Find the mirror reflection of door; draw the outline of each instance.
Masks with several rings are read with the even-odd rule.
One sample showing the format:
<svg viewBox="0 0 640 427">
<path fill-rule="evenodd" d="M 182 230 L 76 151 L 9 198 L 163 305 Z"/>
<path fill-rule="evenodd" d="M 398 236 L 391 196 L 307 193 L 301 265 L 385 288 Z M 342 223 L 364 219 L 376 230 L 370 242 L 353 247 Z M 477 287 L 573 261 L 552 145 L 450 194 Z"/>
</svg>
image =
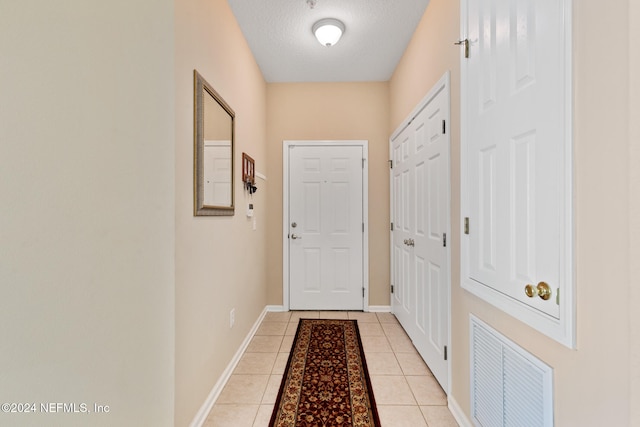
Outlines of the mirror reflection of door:
<svg viewBox="0 0 640 427">
<path fill-rule="evenodd" d="M 232 128 L 231 119 L 229 115 L 212 96 L 204 96 L 204 151 L 203 155 L 204 177 L 204 206 L 210 206 L 227 207 L 232 205 L 232 150 L 231 146 Z"/>
<path fill-rule="evenodd" d="M 232 202 L 231 197 L 231 141 L 210 141 L 206 140 L 204 146 L 204 204 L 211 206 L 230 206 Z"/>
</svg>

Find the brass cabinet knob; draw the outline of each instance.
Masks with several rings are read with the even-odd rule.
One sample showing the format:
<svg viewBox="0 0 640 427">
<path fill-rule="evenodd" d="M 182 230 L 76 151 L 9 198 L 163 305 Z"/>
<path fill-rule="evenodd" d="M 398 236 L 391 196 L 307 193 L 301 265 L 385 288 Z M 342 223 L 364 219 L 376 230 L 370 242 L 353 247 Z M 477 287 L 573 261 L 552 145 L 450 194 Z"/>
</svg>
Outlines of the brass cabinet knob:
<svg viewBox="0 0 640 427">
<path fill-rule="evenodd" d="M 539 282 L 537 286 L 534 286 L 528 283 L 525 287 L 525 293 L 528 297 L 532 298 L 538 296 L 544 300 L 549 300 L 551 296 L 552 292 L 550 287 L 547 283 L 543 282 Z"/>
<path fill-rule="evenodd" d="M 550 299 L 552 292 L 550 287 L 548 284 L 544 282 L 540 282 L 537 286 L 538 295 L 544 300 L 546 300 Z"/>
<path fill-rule="evenodd" d="M 525 294 L 530 298 L 532 298 L 536 296 L 537 294 L 537 290 L 533 285 L 529 284 L 528 283 L 525 287 Z"/>
</svg>

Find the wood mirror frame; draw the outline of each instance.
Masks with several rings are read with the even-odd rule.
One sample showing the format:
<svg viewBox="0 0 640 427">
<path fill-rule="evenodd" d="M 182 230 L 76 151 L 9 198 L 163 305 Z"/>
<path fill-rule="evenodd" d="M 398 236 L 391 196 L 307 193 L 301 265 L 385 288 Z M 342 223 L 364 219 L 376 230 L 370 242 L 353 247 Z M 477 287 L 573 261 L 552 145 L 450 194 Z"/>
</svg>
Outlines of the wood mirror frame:
<svg viewBox="0 0 640 427">
<path fill-rule="evenodd" d="M 235 113 L 224 100 L 198 72 L 194 69 L 194 216 L 231 216 L 235 214 L 234 203 L 234 137 Z"/>
</svg>

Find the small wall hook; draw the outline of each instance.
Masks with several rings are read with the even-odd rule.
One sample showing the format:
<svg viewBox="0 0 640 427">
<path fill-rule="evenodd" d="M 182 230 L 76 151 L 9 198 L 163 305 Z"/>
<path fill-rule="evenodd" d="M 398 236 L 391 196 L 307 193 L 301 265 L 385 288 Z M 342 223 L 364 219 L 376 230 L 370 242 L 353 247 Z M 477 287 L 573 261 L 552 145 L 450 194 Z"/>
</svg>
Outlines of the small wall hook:
<svg viewBox="0 0 640 427">
<path fill-rule="evenodd" d="M 469 58 L 469 47 L 470 43 L 468 37 L 467 39 L 461 40 L 453 44 L 456 45 L 463 45 L 464 47 L 464 56 L 465 58 Z"/>
</svg>

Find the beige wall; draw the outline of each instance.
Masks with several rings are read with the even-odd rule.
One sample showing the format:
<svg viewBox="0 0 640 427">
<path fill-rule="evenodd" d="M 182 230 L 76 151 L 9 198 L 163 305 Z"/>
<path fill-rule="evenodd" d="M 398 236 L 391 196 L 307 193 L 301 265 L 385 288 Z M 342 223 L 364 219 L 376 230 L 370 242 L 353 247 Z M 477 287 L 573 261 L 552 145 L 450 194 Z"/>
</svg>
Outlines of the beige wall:
<svg viewBox="0 0 640 427">
<path fill-rule="evenodd" d="M 282 140 L 369 140 L 369 278 L 370 286 L 369 305 L 389 305 L 389 231 L 388 118 L 388 83 L 374 82 L 369 83 L 310 83 L 268 84 L 267 107 L 268 123 L 267 127 L 269 176 L 268 225 L 268 296 L 269 304 L 282 305 Z"/>
<path fill-rule="evenodd" d="M 569 350 L 460 289 L 458 243 L 452 249 L 452 381 L 451 396 L 469 416 L 469 377 L 468 320 L 470 312 L 475 314 L 554 368 L 555 400 L 555 424 L 562 426 L 631 425 L 629 420 L 630 310 L 627 300 L 630 293 L 630 252 L 629 237 L 630 213 L 638 211 L 638 175 L 630 172 L 629 153 L 631 140 L 629 136 L 629 31 L 627 14 L 629 3 L 625 1 L 603 7 L 593 2 L 574 2 L 574 124 L 576 235 L 576 257 L 578 350 Z M 452 71 L 452 122 L 460 122 L 458 50 L 451 44 L 459 38 L 458 2 L 432 0 L 414 37 L 391 81 L 392 124 L 398 124 L 420 97 L 447 68 Z M 459 132 L 452 134 L 452 224 L 459 224 Z M 637 230 L 631 244 L 637 259 Z M 631 337 L 637 343 L 638 333 L 635 325 Z M 634 193 L 630 193 L 629 176 L 633 179 Z M 635 365 L 636 397 L 638 368 L 636 359 Z M 638 151 L 636 139 L 634 152 L 636 164 Z M 459 236 L 454 235 L 453 242 L 459 242 Z"/>
<path fill-rule="evenodd" d="M 62 2 L 0 1 L 0 213 L 0 402 L 35 402 L 40 413 L 40 403 L 86 403 L 92 412 L 94 403 L 110 406 L 109 414 L 0 414 L 0 425 L 40 426 L 47 425 L 84 426 L 171 426 L 173 417 L 174 345 L 174 152 L 173 1 L 153 0 L 96 2 L 81 0 L 69 0 Z"/>
<path fill-rule="evenodd" d="M 226 1 L 192 0 L 175 0 L 176 28 L 175 94 L 176 100 L 175 164 L 176 176 L 175 208 L 176 224 L 176 405 L 175 426 L 187 426 L 194 417 L 266 305 L 265 261 L 266 199 L 266 184 L 258 178 L 258 191 L 251 200 L 240 182 L 242 152 L 246 152 L 255 159 L 257 172 L 266 173 L 265 122 L 266 87 L 265 83 L 232 13 Z M 193 217 L 193 72 L 195 68 L 236 112 L 236 140 L 234 166 L 236 211 L 234 217 Z M 254 203 L 257 230 L 252 230 L 252 221 L 245 216 L 249 201 Z M 229 311 L 235 308 L 235 327 L 229 329 Z"/>
<path fill-rule="evenodd" d="M 640 246 L 640 122 L 640 70 L 640 53 L 636 46 L 637 41 L 640 40 L 640 3 L 629 1 L 629 26 L 628 49 L 630 62 L 629 69 L 630 89 L 629 132 L 630 149 L 628 162 L 630 182 L 629 190 L 630 216 L 630 271 L 629 278 L 635 282 L 640 275 Z M 631 403 L 630 420 L 630 425 L 640 425 L 640 398 L 640 309 L 640 288 L 636 286 L 630 286 L 629 310 L 630 314 L 630 334 L 629 339 L 631 347 L 630 356 L 630 372 L 631 382 L 629 403 Z"/>
<path fill-rule="evenodd" d="M 446 70 L 451 70 L 452 104 L 452 224 L 459 224 L 459 53 L 452 44 L 459 36 L 459 2 L 432 0 L 390 83 L 265 84 L 226 2 L 201 0 L 92 2 L 69 0 L 63 3 L 14 2 L 0 14 L 1 65 L 0 130 L 0 273 L 1 375 L 0 402 L 81 402 L 110 405 L 109 415 L 42 414 L 18 418 L 0 413 L 0 424 L 41 425 L 56 423 L 99 426 L 188 426 L 264 307 L 282 304 L 282 139 L 369 139 L 370 305 L 389 305 L 388 178 L 388 136 Z M 568 350 L 461 290 L 459 283 L 459 245 L 452 247 L 452 398 L 469 414 L 468 315 L 474 313 L 552 366 L 555 373 L 555 422 L 561 426 L 639 425 L 640 370 L 639 291 L 629 283 L 640 274 L 640 175 L 639 171 L 640 59 L 633 45 L 640 36 L 640 8 L 629 0 L 602 6 L 574 0 L 576 264 L 578 296 L 578 350 Z M 236 216 L 228 218 L 193 218 L 193 72 L 196 68 L 236 111 L 236 178 L 243 150 L 256 159 L 256 169 L 268 176 L 251 200 L 236 181 Z M 255 204 L 256 232 L 244 214 L 249 200 Z M 236 309 L 236 326 L 229 330 L 229 309 Z M 460 238 L 454 226 L 452 242 Z"/>
</svg>

